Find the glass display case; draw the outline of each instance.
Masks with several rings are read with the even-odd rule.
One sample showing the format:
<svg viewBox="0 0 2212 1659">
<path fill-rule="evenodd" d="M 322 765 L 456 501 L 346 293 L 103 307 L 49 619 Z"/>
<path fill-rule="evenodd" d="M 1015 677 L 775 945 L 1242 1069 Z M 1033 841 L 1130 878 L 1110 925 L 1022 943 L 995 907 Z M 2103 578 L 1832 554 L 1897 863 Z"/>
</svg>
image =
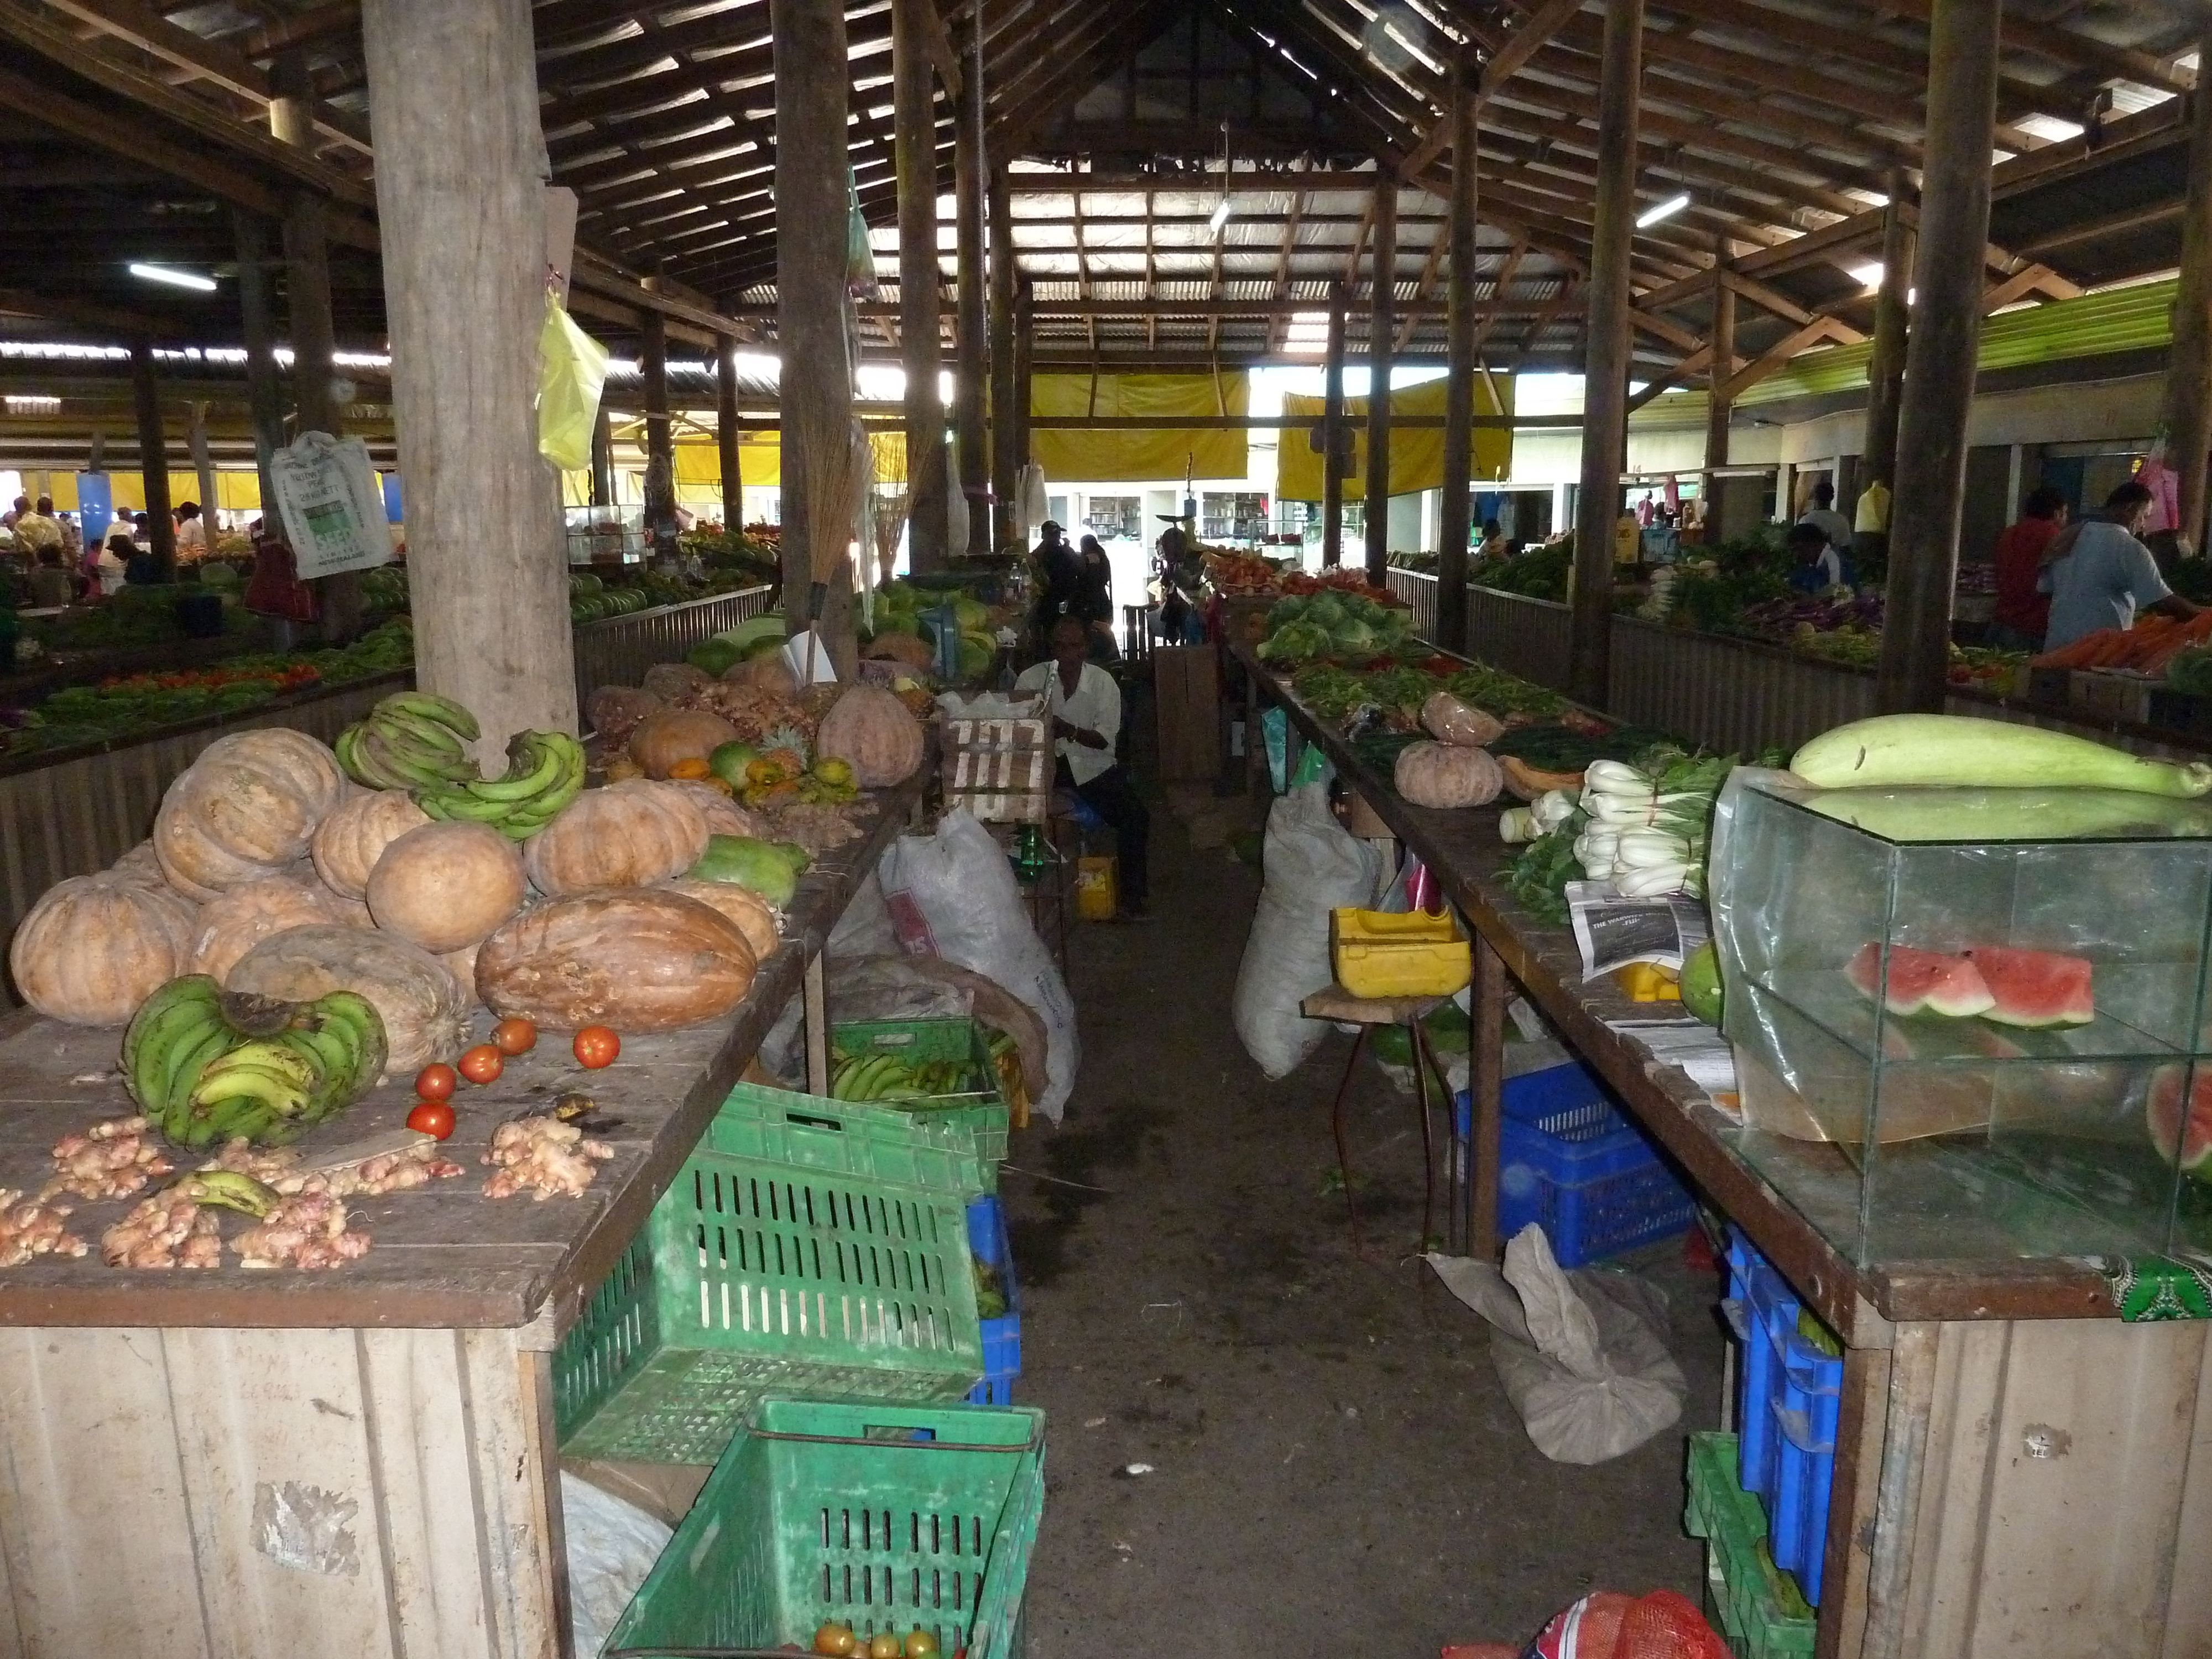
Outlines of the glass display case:
<svg viewBox="0 0 2212 1659">
<path fill-rule="evenodd" d="M 2185 1172 L 2212 1137 L 2212 1040 L 2208 1040 L 2206 945 L 2212 910 L 2212 806 L 2092 791 L 1809 791 L 1784 774 L 1742 770 L 1730 784 L 1717 822 L 1710 882 L 1726 990 L 1724 1030 L 1737 1051 L 1743 1154 L 1857 1264 L 1947 1259 L 2212 1250 L 2212 1189 Z"/>
<path fill-rule="evenodd" d="M 568 564 L 574 567 L 642 564 L 649 550 L 643 525 L 642 508 L 635 506 L 571 507 L 563 507 Z"/>
</svg>

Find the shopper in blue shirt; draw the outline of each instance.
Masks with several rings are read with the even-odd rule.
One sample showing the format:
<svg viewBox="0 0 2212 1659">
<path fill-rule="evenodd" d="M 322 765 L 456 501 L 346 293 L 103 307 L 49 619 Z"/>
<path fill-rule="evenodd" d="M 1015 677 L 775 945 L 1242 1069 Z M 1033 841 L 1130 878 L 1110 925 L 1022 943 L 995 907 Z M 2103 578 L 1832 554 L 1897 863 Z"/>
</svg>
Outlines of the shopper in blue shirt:
<svg viewBox="0 0 2212 1659">
<path fill-rule="evenodd" d="M 2051 613 L 2043 647 L 2048 653 L 2102 629 L 2130 628 L 2139 609 L 2185 620 L 2198 614 L 2199 607 L 2172 592 L 2159 573 L 2154 558 L 2138 535 L 2150 511 L 2152 491 L 2131 480 L 2117 487 L 2106 499 L 2104 511 L 2063 528 L 2045 550 L 2038 589 L 2051 596 Z"/>
</svg>

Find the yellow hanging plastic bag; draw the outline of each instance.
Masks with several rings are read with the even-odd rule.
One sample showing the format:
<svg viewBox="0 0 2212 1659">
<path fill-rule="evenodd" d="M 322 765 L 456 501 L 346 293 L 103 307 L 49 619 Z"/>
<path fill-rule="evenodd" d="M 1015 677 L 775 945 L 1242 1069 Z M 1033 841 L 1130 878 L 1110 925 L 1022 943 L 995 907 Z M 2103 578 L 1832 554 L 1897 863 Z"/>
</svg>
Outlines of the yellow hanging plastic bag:
<svg viewBox="0 0 2212 1659">
<path fill-rule="evenodd" d="M 583 331 L 550 291 L 539 343 L 540 369 L 538 404 L 539 453 L 557 468 L 572 471 L 591 465 L 592 434 L 609 361 L 608 350 Z"/>
</svg>

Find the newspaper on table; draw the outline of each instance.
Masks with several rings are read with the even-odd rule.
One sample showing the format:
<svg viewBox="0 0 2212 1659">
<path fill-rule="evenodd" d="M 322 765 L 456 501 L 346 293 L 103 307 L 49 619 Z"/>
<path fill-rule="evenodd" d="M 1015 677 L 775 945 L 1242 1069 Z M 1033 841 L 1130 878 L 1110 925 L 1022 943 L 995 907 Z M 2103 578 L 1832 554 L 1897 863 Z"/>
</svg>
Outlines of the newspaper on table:
<svg viewBox="0 0 2212 1659">
<path fill-rule="evenodd" d="M 1639 962 L 1679 970 L 1688 955 L 1710 935 L 1704 902 L 1684 893 L 1644 899 L 1623 897 L 1609 881 L 1569 882 L 1565 893 L 1587 981 Z"/>
<path fill-rule="evenodd" d="M 280 518 L 292 547 L 298 576 L 304 580 L 349 571 L 379 567 L 392 562 L 392 546 L 382 489 L 363 441 L 308 430 L 270 458 L 270 474 Z"/>
</svg>

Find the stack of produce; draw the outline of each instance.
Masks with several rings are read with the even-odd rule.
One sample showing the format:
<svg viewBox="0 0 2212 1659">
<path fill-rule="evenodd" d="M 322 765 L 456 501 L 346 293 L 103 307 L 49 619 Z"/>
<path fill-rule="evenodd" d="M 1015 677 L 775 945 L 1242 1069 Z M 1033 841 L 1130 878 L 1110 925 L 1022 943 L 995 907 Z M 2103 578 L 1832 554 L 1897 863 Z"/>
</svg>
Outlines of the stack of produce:
<svg viewBox="0 0 2212 1659">
<path fill-rule="evenodd" d="M 2058 650 L 2032 658 L 2030 665 L 2041 669 L 2122 669 L 2155 678 L 2168 675 L 2170 667 L 2185 652 L 2212 641 L 2212 610 L 2184 623 L 2154 612 L 2143 612 L 2129 629 L 2101 629 Z"/>
<path fill-rule="evenodd" d="M 1610 880 L 1625 897 L 1649 897 L 1685 892 L 1702 897 L 1710 823 L 1714 802 L 1733 763 L 1732 758 L 1692 756 L 1668 747 L 1653 751 L 1636 765 L 1597 760 L 1588 768 L 1577 805 L 1586 821 L 1575 842 L 1575 851 L 1589 879 Z"/>
<path fill-rule="evenodd" d="M 1267 615 L 1267 635 L 1256 653 L 1265 661 L 1288 663 L 1321 659 L 1361 663 L 1388 655 L 1413 642 L 1412 614 L 1402 606 L 1387 605 L 1357 594 L 1342 594 L 1331 591 L 1308 598 L 1293 595 L 1278 601 Z"/>
<path fill-rule="evenodd" d="M 1204 555 L 1207 579 L 1216 591 L 1228 597 L 1270 597 L 1284 592 L 1281 569 L 1274 563 L 1260 556 L 1231 552 L 1210 552 Z"/>
</svg>

